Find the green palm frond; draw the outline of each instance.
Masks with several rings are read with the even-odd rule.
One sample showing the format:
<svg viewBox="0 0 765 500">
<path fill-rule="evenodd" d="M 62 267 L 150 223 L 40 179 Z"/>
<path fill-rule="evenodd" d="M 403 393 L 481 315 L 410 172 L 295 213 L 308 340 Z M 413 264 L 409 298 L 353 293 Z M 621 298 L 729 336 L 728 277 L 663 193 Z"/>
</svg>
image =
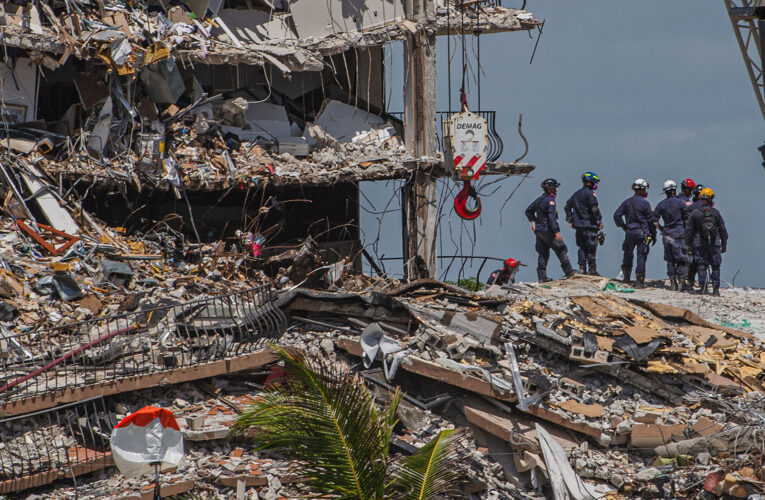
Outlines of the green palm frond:
<svg viewBox="0 0 765 500">
<path fill-rule="evenodd" d="M 381 498 L 387 467 L 387 454 L 395 407 L 400 396 L 392 398 L 391 409 L 381 415 L 375 407 L 373 397 L 363 382 L 356 376 L 326 360 L 309 360 L 276 348 L 278 355 L 284 362 L 287 377 L 266 391 L 262 400 L 242 413 L 232 430 L 239 435 L 252 428 L 254 442 L 259 449 L 274 448 L 283 449 L 289 457 L 304 463 L 300 470 L 301 480 L 307 489 L 341 498 L 365 500 Z"/>
<path fill-rule="evenodd" d="M 459 474 L 459 469 L 454 465 L 459 462 L 460 452 L 457 445 L 461 434 L 457 429 L 442 431 L 428 443 L 412 455 L 406 458 L 394 472 L 395 478 L 393 485 L 399 493 L 398 498 L 408 500 L 429 500 L 437 498 L 451 489 Z"/>
</svg>

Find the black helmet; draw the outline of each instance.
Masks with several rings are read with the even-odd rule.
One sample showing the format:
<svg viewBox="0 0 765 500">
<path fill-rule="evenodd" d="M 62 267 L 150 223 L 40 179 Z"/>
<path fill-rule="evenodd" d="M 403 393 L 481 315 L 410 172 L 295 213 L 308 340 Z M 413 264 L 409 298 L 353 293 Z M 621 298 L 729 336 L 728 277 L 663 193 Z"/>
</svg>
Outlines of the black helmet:
<svg viewBox="0 0 765 500">
<path fill-rule="evenodd" d="M 701 192 L 705 187 L 704 185 L 700 184 L 696 184 L 696 185 L 693 190 L 694 197 L 695 196 L 699 196 Z"/>
<path fill-rule="evenodd" d="M 552 178 L 548 178 L 541 182 L 541 187 L 544 189 L 552 188 L 556 188 L 560 186 L 560 184 L 556 179 Z"/>
</svg>

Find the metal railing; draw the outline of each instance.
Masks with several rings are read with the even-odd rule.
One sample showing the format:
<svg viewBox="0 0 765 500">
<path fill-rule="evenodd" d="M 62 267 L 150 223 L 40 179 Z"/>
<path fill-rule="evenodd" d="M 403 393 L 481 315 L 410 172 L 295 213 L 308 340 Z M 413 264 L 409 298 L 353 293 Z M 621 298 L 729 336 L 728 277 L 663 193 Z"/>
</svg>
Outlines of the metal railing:
<svg viewBox="0 0 765 500">
<path fill-rule="evenodd" d="M 72 477 L 112 465 L 109 440 L 111 432 L 116 424 L 115 413 L 108 410 L 103 398 L 99 397 L 88 401 L 75 403 L 32 414 L 0 420 L 0 438 L 3 445 L 0 449 L 0 494 L 37 487 L 65 477 Z"/>
<path fill-rule="evenodd" d="M 503 142 L 496 130 L 496 111 L 471 111 L 487 120 L 488 131 L 489 149 L 487 156 L 487 161 L 492 162 L 497 161 L 503 152 Z M 437 146 L 440 151 L 443 151 L 443 142 L 441 133 L 445 119 L 446 120 L 454 114 L 459 113 L 456 111 L 442 111 L 436 113 L 436 118 L 439 123 L 437 130 Z M 388 114 L 402 121 L 404 120 L 404 112 L 390 112 Z"/>
<path fill-rule="evenodd" d="M 263 286 L 251 289 L 183 303 L 174 302 L 168 298 L 161 298 L 157 304 L 140 306 L 137 311 L 120 315 L 94 319 L 49 329 L 13 334 L 3 331 L 0 335 L 0 403 L 13 401 L 55 392 L 86 387 L 127 378 L 189 367 L 251 353 L 263 347 L 268 340 L 281 334 L 286 327 L 286 319 L 282 311 L 275 306 L 270 288 Z"/>
</svg>

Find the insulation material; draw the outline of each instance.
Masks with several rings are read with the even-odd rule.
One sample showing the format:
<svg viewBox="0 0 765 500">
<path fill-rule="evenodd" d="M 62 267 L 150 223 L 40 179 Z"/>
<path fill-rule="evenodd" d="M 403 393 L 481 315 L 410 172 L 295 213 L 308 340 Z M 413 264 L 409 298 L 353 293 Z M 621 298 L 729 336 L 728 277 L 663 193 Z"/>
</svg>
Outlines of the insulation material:
<svg viewBox="0 0 765 500">
<path fill-rule="evenodd" d="M 2 120 L 9 123 L 18 123 L 35 120 L 36 116 L 37 96 L 37 65 L 26 58 L 15 59 L 15 63 L 0 63 L 0 99 Z"/>
<path fill-rule="evenodd" d="M 326 36 L 334 33 L 360 31 L 395 21 L 404 19 L 405 13 L 402 0 L 327 0 L 324 9 L 317 9 L 316 0 L 291 0 L 289 4 L 297 32 L 301 38 Z"/>
</svg>

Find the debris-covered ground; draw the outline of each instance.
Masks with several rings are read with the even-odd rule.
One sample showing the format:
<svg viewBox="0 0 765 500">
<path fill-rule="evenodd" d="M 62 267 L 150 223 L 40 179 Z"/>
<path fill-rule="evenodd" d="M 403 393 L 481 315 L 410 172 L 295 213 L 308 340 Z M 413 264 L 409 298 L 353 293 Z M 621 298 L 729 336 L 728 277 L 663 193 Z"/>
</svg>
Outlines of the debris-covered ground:
<svg viewBox="0 0 765 500">
<path fill-rule="evenodd" d="M 276 342 L 314 356 L 328 356 L 361 372 L 382 404 L 390 388 L 400 384 L 408 396 L 399 411 L 400 425 L 393 443 L 395 452 L 407 454 L 445 427 L 470 428 L 471 459 L 467 466 L 461 495 L 473 498 L 550 498 L 554 488 L 585 491 L 592 497 L 688 498 L 730 496 L 742 498 L 762 491 L 761 446 L 763 354 L 760 305 L 765 298 L 763 290 L 724 290 L 712 305 L 708 298 L 655 288 L 633 293 L 605 290 L 608 279 L 582 276 L 545 285 L 521 284 L 474 293 L 429 279 L 408 283 L 345 274 L 333 284 L 338 290 L 287 288 L 275 301 L 287 315 L 289 326 Z M 274 453 L 254 453 L 244 439 L 228 437 L 228 429 L 239 411 L 257 397 L 274 365 L 263 365 L 202 381 L 112 395 L 98 402 L 116 420 L 148 403 L 172 409 L 180 421 L 187 443 L 187 460 L 176 472 L 162 476 L 166 494 L 192 490 L 221 498 L 291 498 L 290 472 L 295 466 Z M 78 498 L 138 498 L 151 489 L 151 480 L 124 479 L 107 461 L 96 472 L 76 477 Z M 96 439 L 85 440 L 84 425 L 93 425 L 95 410 L 81 420 L 74 405 L 63 430 L 52 430 L 44 437 L 60 443 L 66 454 L 109 453 Z M 4 453 L 10 453 L 18 440 L 35 440 L 35 415 L 5 425 Z M 70 479 L 36 491 L 41 498 L 75 498 Z M 72 433 L 71 421 L 80 423 Z"/>
</svg>

